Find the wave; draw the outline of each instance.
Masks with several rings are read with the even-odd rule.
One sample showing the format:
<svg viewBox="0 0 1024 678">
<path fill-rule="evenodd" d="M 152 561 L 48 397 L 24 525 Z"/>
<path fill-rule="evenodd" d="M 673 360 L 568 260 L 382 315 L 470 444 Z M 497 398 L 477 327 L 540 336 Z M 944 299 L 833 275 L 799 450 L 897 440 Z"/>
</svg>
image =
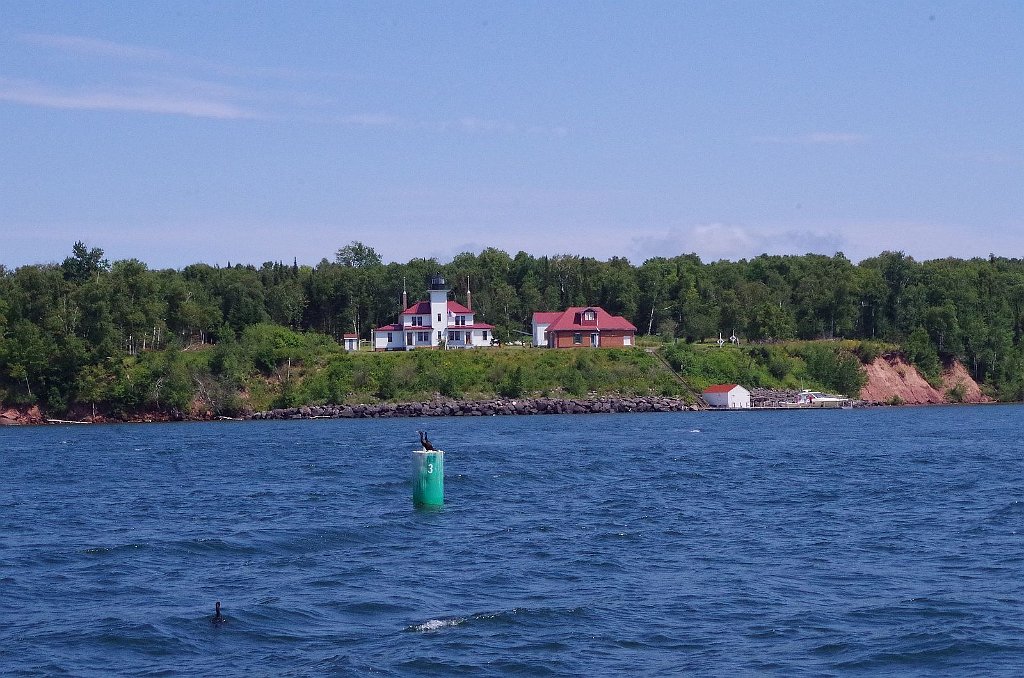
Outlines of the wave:
<svg viewBox="0 0 1024 678">
<path fill-rule="evenodd" d="M 586 612 L 583 608 L 578 607 L 564 608 L 538 608 L 517 607 L 506 610 L 473 613 L 467 616 L 453 616 L 433 618 L 421 623 L 407 626 L 406 631 L 423 633 L 461 626 L 465 624 L 526 624 L 531 622 L 542 621 L 548 623 L 558 620 L 563 620 L 567 617 L 576 617 Z"/>
<path fill-rule="evenodd" d="M 425 622 L 408 626 L 405 630 L 410 632 L 427 633 L 436 631 L 447 628 L 458 626 L 466 622 L 468 618 L 456 617 L 446 618 L 431 619 Z"/>
</svg>

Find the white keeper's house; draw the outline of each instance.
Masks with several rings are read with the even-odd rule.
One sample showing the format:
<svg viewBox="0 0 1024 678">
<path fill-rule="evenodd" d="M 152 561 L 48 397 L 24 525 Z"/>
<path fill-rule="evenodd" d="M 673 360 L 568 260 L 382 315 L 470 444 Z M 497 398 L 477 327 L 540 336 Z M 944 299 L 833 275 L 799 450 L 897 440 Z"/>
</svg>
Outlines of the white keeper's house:
<svg viewBox="0 0 1024 678">
<path fill-rule="evenodd" d="M 467 302 L 465 306 L 448 298 L 449 291 L 443 276 L 435 275 L 431 279 L 428 291 L 430 301 L 418 301 L 408 306 L 407 295 L 403 290 L 402 304 L 404 309 L 399 316 L 398 322 L 374 329 L 374 349 L 378 351 L 395 350 L 412 350 L 418 348 L 460 348 L 489 347 L 493 345 L 493 325 L 476 322 L 472 304 L 471 292 L 467 291 Z"/>
</svg>

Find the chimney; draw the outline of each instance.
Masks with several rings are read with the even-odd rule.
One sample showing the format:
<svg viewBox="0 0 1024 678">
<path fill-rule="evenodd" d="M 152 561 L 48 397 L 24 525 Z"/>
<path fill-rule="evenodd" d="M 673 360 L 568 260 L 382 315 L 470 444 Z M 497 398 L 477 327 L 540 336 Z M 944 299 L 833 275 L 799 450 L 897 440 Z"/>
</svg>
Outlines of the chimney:
<svg viewBox="0 0 1024 678">
<path fill-rule="evenodd" d="M 472 311 L 472 301 L 470 287 L 470 280 L 467 275 L 467 298 L 466 296 L 467 303 L 466 305 L 469 310 Z"/>
</svg>

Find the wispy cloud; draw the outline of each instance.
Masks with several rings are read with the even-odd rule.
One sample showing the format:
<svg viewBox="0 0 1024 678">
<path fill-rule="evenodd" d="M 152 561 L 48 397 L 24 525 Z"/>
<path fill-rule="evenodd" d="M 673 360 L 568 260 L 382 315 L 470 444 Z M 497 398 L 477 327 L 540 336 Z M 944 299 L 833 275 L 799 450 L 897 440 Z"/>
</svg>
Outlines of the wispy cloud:
<svg viewBox="0 0 1024 678">
<path fill-rule="evenodd" d="M 490 120 L 471 116 L 467 116 L 459 119 L 454 124 L 463 131 L 474 134 L 489 133 L 511 133 L 516 131 L 516 126 L 507 121 L 501 120 Z"/>
<path fill-rule="evenodd" d="M 657 256 L 669 256 L 682 253 L 697 253 L 704 261 L 749 259 L 764 253 L 775 255 L 800 255 L 808 253 L 831 255 L 841 251 L 852 261 L 857 262 L 886 250 L 903 251 L 920 260 L 926 260 L 954 256 L 969 258 L 995 252 L 1014 256 L 1024 245 L 1024 231 L 1019 223 L 1008 223 L 1006 228 L 994 229 L 984 235 L 977 234 L 960 224 L 901 220 L 893 219 L 877 221 L 855 220 L 807 225 L 705 223 L 689 226 L 676 226 L 659 232 L 653 228 L 631 238 L 630 253 L 638 261 Z"/>
<path fill-rule="evenodd" d="M 487 119 L 471 116 L 467 116 L 452 120 L 433 122 L 425 120 L 418 120 L 387 113 L 363 113 L 334 116 L 311 116 L 309 120 L 347 126 L 405 131 L 453 132 L 476 136 L 497 135 L 526 135 L 555 138 L 562 138 L 569 134 L 568 128 L 537 126 L 524 127 L 507 120 Z"/>
<path fill-rule="evenodd" d="M 127 45 L 87 37 L 49 34 L 23 34 L 20 39 L 26 43 L 51 48 L 80 55 L 89 55 L 141 61 L 172 62 L 178 60 L 172 53 L 157 49 Z"/>
<path fill-rule="evenodd" d="M 251 66 L 242 67 L 205 59 L 183 55 L 168 50 L 114 42 L 87 37 L 56 34 L 24 34 L 19 37 L 25 43 L 48 48 L 76 56 L 87 56 L 107 58 L 138 64 L 157 64 L 166 66 L 196 68 L 228 77 L 247 77 L 252 76 L 285 79 L 300 79 L 322 77 L 340 77 L 334 73 L 300 71 L 286 68 Z"/>
<path fill-rule="evenodd" d="M 793 136 L 763 136 L 755 137 L 754 141 L 758 143 L 800 145 L 850 145 L 864 143 L 870 138 L 864 134 L 845 132 L 815 132 Z"/>
<path fill-rule="evenodd" d="M 292 86 L 297 80 L 315 78 L 337 78 L 339 74 L 308 72 L 287 69 L 228 65 L 163 49 L 122 43 L 75 35 L 31 33 L 18 36 L 22 44 L 55 51 L 76 62 L 75 72 L 90 60 L 113 60 L 122 71 L 111 74 L 107 83 L 93 82 L 76 86 L 46 82 L 50 77 L 41 76 L 36 80 L 17 80 L 0 78 L 0 101 L 54 109 L 137 112 L 229 120 L 250 119 L 275 119 L 372 129 L 477 135 L 527 135 L 556 138 L 567 136 L 568 128 L 556 126 L 522 125 L 511 121 L 471 115 L 445 120 L 416 119 L 385 111 L 353 113 L 336 110 L 337 100 Z"/>
<path fill-rule="evenodd" d="M 661 235 L 649 234 L 633 238 L 632 249 L 640 260 L 669 253 L 697 253 L 703 260 L 710 261 L 722 259 L 735 260 L 755 257 L 762 253 L 775 254 L 804 254 L 810 252 L 832 254 L 842 250 L 843 240 L 839 235 L 825 231 L 819 231 L 778 228 L 751 228 L 741 225 L 721 223 L 707 223 L 685 228 L 673 228 Z"/>
<path fill-rule="evenodd" d="M 250 119 L 260 117 L 256 112 L 226 101 L 182 92 L 159 91 L 145 88 L 134 89 L 67 89 L 29 82 L 0 79 L 0 100 L 25 105 L 56 109 L 71 110 L 116 111 L 183 115 L 192 117 L 224 119 Z"/>
</svg>

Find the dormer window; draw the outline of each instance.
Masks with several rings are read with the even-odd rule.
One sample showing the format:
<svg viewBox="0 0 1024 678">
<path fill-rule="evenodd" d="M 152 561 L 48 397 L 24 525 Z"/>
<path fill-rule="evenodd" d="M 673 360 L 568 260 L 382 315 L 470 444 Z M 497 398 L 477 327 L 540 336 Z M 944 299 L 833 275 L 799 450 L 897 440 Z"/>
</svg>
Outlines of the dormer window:
<svg viewBox="0 0 1024 678">
<path fill-rule="evenodd" d="M 596 321 L 596 313 L 593 309 L 589 309 L 583 312 L 583 321 Z"/>
</svg>

